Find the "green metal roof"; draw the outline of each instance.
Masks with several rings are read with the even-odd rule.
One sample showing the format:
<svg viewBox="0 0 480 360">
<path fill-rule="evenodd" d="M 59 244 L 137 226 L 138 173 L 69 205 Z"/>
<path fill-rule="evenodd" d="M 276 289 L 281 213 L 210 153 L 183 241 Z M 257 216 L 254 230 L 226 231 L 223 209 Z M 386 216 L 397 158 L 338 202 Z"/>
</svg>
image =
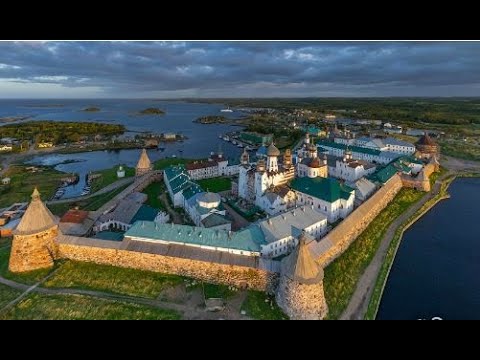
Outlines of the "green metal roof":
<svg viewBox="0 0 480 360">
<path fill-rule="evenodd" d="M 151 222 L 145 222 L 139 221 L 125 234 L 125 237 L 135 237 L 144 238 L 150 240 L 161 240 L 173 243 L 198 245 L 199 246 L 219 247 L 224 248 L 257 252 L 261 252 L 261 245 L 267 245 L 262 230 L 256 226 L 252 226 L 240 232 L 229 235 L 227 231 L 209 229 L 182 225 L 178 225 L 166 224 L 162 225 Z"/>
<path fill-rule="evenodd" d="M 204 192 L 202 188 L 196 183 L 194 183 L 192 182 L 190 187 L 186 189 L 183 193 L 184 198 L 187 200 L 189 200 L 196 195 Z"/>
<path fill-rule="evenodd" d="M 312 196 L 323 200 L 332 203 L 342 198 L 348 201 L 354 189 L 342 184 L 338 180 L 331 178 L 311 178 L 305 177 L 303 178 L 296 178 L 292 183 L 291 187 L 295 190 Z"/>
<path fill-rule="evenodd" d="M 191 186 L 190 177 L 187 175 L 183 174 L 179 176 L 170 181 L 170 186 L 172 190 L 173 193 L 176 194 L 190 187 Z"/>
<path fill-rule="evenodd" d="M 202 220 L 202 224 L 207 228 L 210 228 L 227 224 L 231 223 L 231 221 L 230 221 L 223 216 L 222 216 L 218 214 L 213 214 Z"/>
<path fill-rule="evenodd" d="M 124 235 L 123 233 L 117 232 L 105 231 L 103 231 L 98 233 L 93 237 L 96 239 L 112 241 L 123 241 Z"/>
<path fill-rule="evenodd" d="M 376 173 L 369 177 L 370 180 L 380 182 L 385 184 L 387 182 L 396 174 L 398 173 L 398 169 L 392 164 L 389 164 L 389 165 L 378 171 Z"/>
<path fill-rule="evenodd" d="M 168 179 L 172 180 L 175 177 L 183 173 L 185 173 L 186 170 L 184 165 L 176 165 L 174 166 L 170 166 L 164 170 L 164 172 Z"/>
<path fill-rule="evenodd" d="M 159 212 L 158 210 L 151 207 L 147 205 L 142 205 L 135 215 L 131 221 L 131 225 L 138 221 L 154 221 Z"/>
</svg>

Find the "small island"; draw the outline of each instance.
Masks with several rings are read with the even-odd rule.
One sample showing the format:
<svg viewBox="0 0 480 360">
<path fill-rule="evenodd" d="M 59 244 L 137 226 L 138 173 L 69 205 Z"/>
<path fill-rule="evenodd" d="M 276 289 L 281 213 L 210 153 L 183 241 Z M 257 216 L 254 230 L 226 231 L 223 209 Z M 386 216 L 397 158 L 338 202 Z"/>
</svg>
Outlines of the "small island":
<svg viewBox="0 0 480 360">
<path fill-rule="evenodd" d="M 208 116 L 204 116 L 200 117 L 195 120 L 194 119 L 194 123 L 205 124 L 225 124 L 229 121 L 228 120 L 226 117 L 217 115 L 210 115 Z"/>
<path fill-rule="evenodd" d="M 99 112 L 101 109 L 97 107 L 89 107 L 82 110 L 85 112 Z"/>
<path fill-rule="evenodd" d="M 141 111 L 140 112 L 141 115 L 164 115 L 165 113 L 165 111 L 158 108 L 148 108 Z"/>
</svg>

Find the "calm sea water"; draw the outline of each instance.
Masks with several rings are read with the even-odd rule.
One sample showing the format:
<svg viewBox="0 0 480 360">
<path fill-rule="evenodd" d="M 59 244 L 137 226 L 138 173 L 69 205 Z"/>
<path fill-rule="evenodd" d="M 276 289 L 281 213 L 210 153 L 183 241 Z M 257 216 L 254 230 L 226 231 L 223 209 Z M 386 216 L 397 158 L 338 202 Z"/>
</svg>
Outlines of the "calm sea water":
<svg viewBox="0 0 480 360">
<path fill-rule="evenodd" d="M 439 204 L 407 232 L 401 244 L 390 275 L 380 307 L 377 319 L 431 319 L 435 317 L 446 319 L 480 319 L 480 232 L 478 206 L 480 202 L 480 179 L 458 179 L 450 187 L 451 198 Z"/>
<path fill-rule="evenodd" d="M 222 115 L 232 118 L 239 117 L 245 114 L 236 112 L 230 113 L 219 112 L 224 106 L 220 104 L 202 104 L 173 101 L 102 99 L 104 100 L 0 100 L 0 117 L 17 116 L 29 116 L 31 121 L 49 120 L 60 121 L 89 122 L 98 122 L 125 125 L 128 131 L 149 131 L 157 133 L 170 132 L 181 133 L 189 139 L 182 143 L 161 144 L 166 148 L 164 152 L 154 150 L 148 152 L 153 161 L 174 155 L 187 158 L 205 158 L 213 151 L 223 150 L 227 157 L 238 158 L 243 150 L 219 139 L 218 135 L 240 129 L 236 127 L 218 124 L 206 125 L 193 123 L 199 116 L 214 115 Z M 55 166 L 59 171 L 79 173 L 82 180 L 77 186 L 68 188 L 65 197 L 79 196 L 84 186 L 83 177 L 90 171 L 95 171 L 119 165 L 135 166 L 141 150 L 126 150 L 116 152 L 92 152 L 67 155 L 45 155 L 34 158 L 30 163 L 35 164 L 54 165 L 70 160 L 79 161 L 74 163 Z M 157 107 L 166 111 L 165 116 L 151 115 L 138 116 L 138 112 L 149 107 Z M 85 112 L 81 110 L 91 106 L 99 107 L 101 111 L 93 113 Z"/>
</svg>

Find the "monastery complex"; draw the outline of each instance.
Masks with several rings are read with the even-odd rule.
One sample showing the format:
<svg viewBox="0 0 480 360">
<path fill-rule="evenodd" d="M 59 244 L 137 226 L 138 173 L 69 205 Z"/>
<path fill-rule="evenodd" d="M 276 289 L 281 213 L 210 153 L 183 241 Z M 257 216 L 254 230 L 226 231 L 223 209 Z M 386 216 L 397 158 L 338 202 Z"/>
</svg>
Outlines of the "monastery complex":
<svg viewBox="0 0 480 360">
<path fill-rule="evenodd" d="M 60 222 L 47 208 L 36 188 L 29 205 L 15 230 L 9 266 L 11 272 L 23 272 L 52 267 L 56 260 L 69 259 L 182 275 L 212 282 L 265 291 L 275 294 L 279 306 L 293 319 L 323 319 L 328 313 L 323 287 L 323 269 L 345 251 L 379 213 L 391 202 L 403 186 L 430 192 L 430 175 L 439 169 L 437 144 L 426 134 L 414 145 L 394 139 L 355 138 L 339 134 L 328 139 L 314 139 L 307 133 L 301 145 L 293 150 L 287 149 L 282 153 L 272 142 L 261 147 L 254 156 L 245 150 L 238 163 L 225 159 L 222 153 L 214 154 L 206 161 L 170 167 L 163 171 L 154 171 L 146 150 L 142 151 L 136 170 L 135 182 L 103 208 L 94 214 L 71 212 L 69 216 L 82 224 L 74 231 Z M 235 232 L 233 227 L 224 196 L 202 188 L 196 181 L 220 176 L 236 177 L 233 192 L 241 206 L 252 208 L 266 215 Z M 140 192 L 155 180 L 164 182 L 173 206 L 184 210 L 194 225 L 173 224 L 166 213 L 150 213 L 144 205 L 145 199 Z M 123 238 L 118 241 L 95 239 L 93 234 L 111 226 L 124 231 Z"/>
</svg>

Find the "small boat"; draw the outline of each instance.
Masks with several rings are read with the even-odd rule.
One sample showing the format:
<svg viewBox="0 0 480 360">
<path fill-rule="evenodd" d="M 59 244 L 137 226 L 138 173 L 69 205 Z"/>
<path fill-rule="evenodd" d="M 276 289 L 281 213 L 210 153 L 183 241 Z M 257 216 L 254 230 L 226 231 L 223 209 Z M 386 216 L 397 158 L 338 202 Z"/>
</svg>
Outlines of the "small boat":
<svg viewBox="0 0 480 360">
<path fill-rule="evenodd" d="M 228 107 L 225 109 L 221 109 L 220 112 L 231 113 L 234 111 L 232 110 Z"/>
<path fill-rule="evenodd" d="M 250 146 L 246 146 L 245 150 L 246 148 L 246 151 L 252 151 L 253 150 Z"/>
<path fill-rule="evenodd" d="M 240 143 L 241 144 L 236 145 L 240 148 L 243 148 L 244 146 L 244 145 Z"/>
<path fill-rule="evenodd" d="M 224 137 L 221 135 L 219 135 L 219 139 L 222 139 Z"/>
<path fill-rule="evenodd" d="M 234 139 L 232 142 L 233 145 L 237 145 L 238 144 Z"/>
<path fill-rule="evenodd" d="M 222 138 L 224 139 L 222 140 L 229 142 L 230 140 L 231 139 L 227 136 L 226 136 Z"/>
<path fill-rule="evenodd" d="M 173 158 L 177 158 L 177 156 L 175 155 L 170 156 Z"/>
</svg>

